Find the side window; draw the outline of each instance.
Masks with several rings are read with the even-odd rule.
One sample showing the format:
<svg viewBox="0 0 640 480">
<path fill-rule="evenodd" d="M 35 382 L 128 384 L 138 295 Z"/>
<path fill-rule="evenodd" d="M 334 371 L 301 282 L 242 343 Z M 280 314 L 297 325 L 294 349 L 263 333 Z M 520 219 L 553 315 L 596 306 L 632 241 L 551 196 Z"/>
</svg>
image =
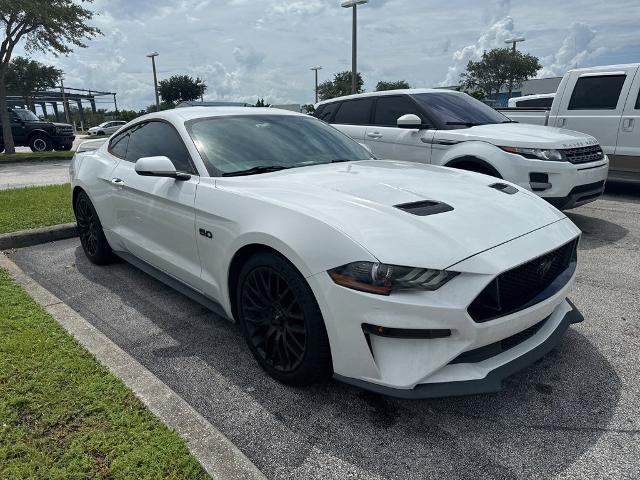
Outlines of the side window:
<svg viewBox="0 0 640 480">
<path fill-rule="evenodd" d="M 617 106 L 621 91 L 627 75 L 604 75 L 602 76 L 591 76 L 579 78 L 574 88 L 570 101 L 568 110 L 615 110 Z"/>
<path fill-rule="evenodd" d="M 130 136 L 128 131 L 122 133 L 111 139 L 108 150 L 111 154 L 122 159 L 125 159 Z"/>
<path fill-rule="evenodd" d="M 636 100 L 635 107 L 636 110 L 640 110 L 640 92 L 639 90 L 638 96 Z"/>
<path fill-rule="evenodd" d="M 367 125 L 370 123 L 370 118 L 373 102 L 373 98 L 368 98 L 366 99 L 352 100 L 343 102 L 338 110 L 332 123 L 338 124 Z"/>
<path fill-rule="evenodd" d="M 126 160 L 135 163 L 139 158 L 155 156 L 165 156 L 172 160 L 177 170 L 182 172 L 195 173 L 194 169 L 191 165 L 190 157 L 187 149 L 183 141 L 175 129 L 170 125 L 164 122 L 156 121 L 151 121 L 132 128 L 126 155 Z"/>
<path fill-rule="evenodd" d="M 340 102 L 334 102 L 332 103 L 326 104 L 320 107 L 321 109 L 317 117 L 318 118 L 324 121 L 329 122 L 337 108 L 340 104 Z"/>
<path fill-rule="evenodd" d="M 424 121 L 424 116 L 418 107 L 407 96 L 380 96 L 377 101 L 374 119 L 374 125 L 392 127 L 396 127 L 398 118 L 406 114 L 413 114 L 419 116 Z"/>
</svg>

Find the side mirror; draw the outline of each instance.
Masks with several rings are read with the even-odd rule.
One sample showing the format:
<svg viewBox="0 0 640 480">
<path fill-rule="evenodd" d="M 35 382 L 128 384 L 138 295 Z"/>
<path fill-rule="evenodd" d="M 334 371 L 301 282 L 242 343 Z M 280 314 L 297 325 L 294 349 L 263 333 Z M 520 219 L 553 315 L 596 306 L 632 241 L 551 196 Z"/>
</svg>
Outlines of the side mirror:
<svg viewBox="0 0 640 480">
<path fill-rule="evenodd" d="M 422 120 L 417 115 L 413 114 L 406 114 L 397 119 L 397 124 L 398 128 L 411 129 L 420 129 L 422 126 Z"/>
<path fill-rule="evenodd" d="M 137 160 L 135 164 L 135 170 L 138 175 L 145 176 L 166 177 L 178 180 L 190 180 L 191 175 L 182 172 L 178 172 L 170 159 L 165 156 L 154 156 L 152 157 L 143 157 Z"/>
</svg>

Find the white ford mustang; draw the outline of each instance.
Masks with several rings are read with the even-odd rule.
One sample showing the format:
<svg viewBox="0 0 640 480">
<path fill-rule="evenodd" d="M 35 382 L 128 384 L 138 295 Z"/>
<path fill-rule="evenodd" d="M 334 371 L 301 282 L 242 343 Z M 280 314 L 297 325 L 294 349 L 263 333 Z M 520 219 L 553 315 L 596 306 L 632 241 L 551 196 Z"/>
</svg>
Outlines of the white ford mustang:
<svg viewBox="0 0 640 480">
<path fill-rule="evenodd" d="M 223 315 L 238 322 L 257 361 L 273 377 L 288 384 L 307 385 L 331 374 L 343 381 L 394 396 L 414 398 L 499 391 L 502 379 L 541 357 L 558 343 L 569 325 L 583 318 L 567 297 L 575 275 L 579 229 L 559 211 L 531 193 L 496 178 L 458 170 L 404 162 L 374 159 L 365 148 L 317 118 L 272 109 L 191 107 L 147 115 L 130 122 L 96 150 L 77 153 L 71 165 L 73 203 L 83 249 L 92 263 L 105 264 L 114 253 Z"/>
</svg>

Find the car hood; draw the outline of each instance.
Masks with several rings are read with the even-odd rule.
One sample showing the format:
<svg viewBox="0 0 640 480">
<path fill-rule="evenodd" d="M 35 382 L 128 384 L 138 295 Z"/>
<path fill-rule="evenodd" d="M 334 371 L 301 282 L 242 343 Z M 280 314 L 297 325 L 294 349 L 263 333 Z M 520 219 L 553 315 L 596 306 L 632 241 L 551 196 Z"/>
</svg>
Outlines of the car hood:
<svg viewBox="0 0 640 480">
<path fill-rule="evenodd" d="M 481 125 L 468 128 L 452 130 L 439 130 L 436 134 L 437 139 L 460 141 L 469 141 L 474 140 L 487 142 L 499 146 L 509 146 L 529 148 L 547 148 L 556 149 L 573 148 L 598 144 L 597 140 L 590 135 L 566 129 L 530 124 L 506 123 L 504 124 L 497 124 Z"/>
<path fill-rule="evenodd" d="M 361 245 L 380 261 L 393 264 L 443 269 L 469 257 L 565 218 L 563 214 L 535 195 L 518 187 L 517 193 L 509 194 L 488 186 L 497 183 L 507 183 L 492 177 L 454 169 L 396 161 L 369 160 L 349 163 L 311 166 L 252 176 L 221 178 L 216 181 L 216 186 L 265 201 L 279 204 L 285 208 L 298 210 L 339 230 Z M 426 200 L 438 201 L 450 206 L 452 210 L 421 217 L 399 209 L 397 205 Z"/>
</svg>

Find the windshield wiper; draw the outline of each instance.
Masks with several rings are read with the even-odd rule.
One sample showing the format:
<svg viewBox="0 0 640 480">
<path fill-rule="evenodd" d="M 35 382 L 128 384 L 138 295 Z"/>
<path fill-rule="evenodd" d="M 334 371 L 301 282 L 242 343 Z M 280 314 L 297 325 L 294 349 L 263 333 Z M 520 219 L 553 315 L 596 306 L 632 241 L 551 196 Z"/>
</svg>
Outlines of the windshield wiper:
<svg viewBox="0 0 640 480">
<path fill-rule="evenodd" d="M 269 166 L 257 166 L 244 170 L 233 172 L 226 172 L 221 175 L 224 176 L 229 177 L 234 176 L 242 176 L 256 174 L 273 172 L 285 169 L 292 168 L 288 167 L 279 165 L 273 165 Z"/>
<path fill-rule="evenodd" d="M 346 159 L 334 159 L 336 160 L 332 160 L 328 163 L 339 163 L 355 161 L 356 160 Z"/>
<path fill-rule="evenodd" d="M 446 125 L 461 126 L 465 126 L 469 127 L 483 125 L 482 123 L 466 122 L 446 122 Z"/>
<path fill-rule="evenodd" d="M 518 121 L 510 120 L 506 120 L 504 121 L 500 122 L 502 123 L 519 123 Z"/>
</svg>

